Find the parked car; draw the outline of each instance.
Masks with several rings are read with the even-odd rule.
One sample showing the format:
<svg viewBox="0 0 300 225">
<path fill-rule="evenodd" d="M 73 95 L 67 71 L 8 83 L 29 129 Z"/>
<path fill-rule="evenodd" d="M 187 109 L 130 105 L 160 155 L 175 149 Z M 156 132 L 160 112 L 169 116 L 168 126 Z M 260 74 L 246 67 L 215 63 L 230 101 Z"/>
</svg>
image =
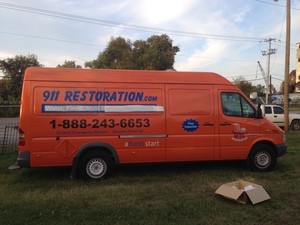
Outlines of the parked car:
<svg viewBox="0 0 300 225">
<path fill-rule="evenodd" d="M 280 127 L 284 127 L 284 108 L 278 105 L 262 105 L 261 108 L 263 113 L 267 119 L 268 119 L 279 126 Z M 292 130 L 300 130 L 300 114 L 294 113 L 289 113 L 289 125 Z"/>
</svg>

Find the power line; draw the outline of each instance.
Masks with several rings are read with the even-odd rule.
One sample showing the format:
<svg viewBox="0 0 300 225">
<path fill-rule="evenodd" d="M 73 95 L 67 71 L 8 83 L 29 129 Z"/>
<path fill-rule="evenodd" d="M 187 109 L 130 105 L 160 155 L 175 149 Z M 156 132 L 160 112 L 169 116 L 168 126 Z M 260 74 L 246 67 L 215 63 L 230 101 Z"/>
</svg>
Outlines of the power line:
<svg viewBox="0 0 300 225">
<path fill-rule="evenodd" d="M 261 3 L 262 3 L 276 6 L 284 8 L 287 7 L 285 5 L 277 4 L 271 1 L 258 0 L 254 0 Z M 290 7 L 292 8 L 290 9 L 296 10 L 300 10 L 299 8 Z"/>
<path fill-rule="evenodd" d="M 243 77 L 252 77 L 257 75 L 255 74 L 244 74 L 240 75 L 236 75 L 228 77 L 226 78 L 231 78 L 232 79 L 237 78 L 242 76 Z M 264 79 L 262 78 L 256 78 L 259 79 Z"/>
<path fill-rule="evenodd" d="M 190 55 L 182 54 L 178 53 L 180 54 L 176 54 L 176 57 L 187 57 L 200 58 L 210 60 L 216 60 L 229 61 L 233 61 L 243 63 L 250 63 L 257 64 L 257 59 L 243 59 L 227 58 L 220 58 L 210 57 L 206 57 L 198 55 Z M 282 65 L 284 64 L 278 63 L 273 63 L 273 65 Z M 261 61 L 264 62 L 266 61 Z"/>
<path fill-rule="evenodd" d="M 297 49 L 294 45 L 290 45 L 291 50 L 296 51 L 297 51 Z M 285 46 L 284 45 L 280 45 L 278 42 L 277 48 L 281 47 L 279 48 L 285 48 Z M 284 41 L 283 43 L 285 43 Z M 279 39 L 279 41 L 280 41 L 280 40 Z"/>
<path fill-rule="evenodd" d="M 204 59 L 213 60 L 219 59 L 225 61 L 230 61 L 245 62 L 253 63 L 256 62 L 256 59 L 241 59 L 225 58 L 220 58 L 210 57 L 206 57 L 198 55 L 192 55 L 180 54 L 180 53 L 175 56 L 182 57 L 187 57 L 200 58 Z"/>
<path fill-rule="evenodd" d="M 100 45 L 95 43 L 91 43 L 75 41 L 67 40 L 63 39 L 51 38 L 43 36 L 32 35 L 28 34 L 12 32 L 2 31 L 0 31 L 0 34 L 8 35 L 19 36 L 29 38 L 34 38 L 47 40 L 54 41 L 63 42 L 72 44 L 76 44 L 90 46 L 94 46 L 101 47 L 105 48 L 107 46 Z M 215 59 L 226 61 L 232 61 L 244 63 L 257 63 L 257 60 L 255 59 L 243 59 L 225 58 L 205 57 L 204 56 L 196 55 L 192 55 L 180 54 L 180 53 L 175 56 L 180 57 L 187 57 L 200 58 L 210 60 L 217 60 Z M 273 67 L 275 65 L 282 65 L 274 62 L 272 63 Z M 285 47 L 283 46 L 278 46 L 281 47 Z M 296 51 L 296 47 L 294 50 Z"/>
<path fill-rule="evenodd" d="M 92 46 L 96 46 L 105 48 L 105 46 L 100 45 L 93 43 L 82 42 L 66 40 L 63 39 L 51 38 L 43 36 L 32 35 L 28 34 L 12 32 L 2 31 L 0 31 L 0 34 L 8 35 L 19 36 L 29 38 L 45 39 L 46 40 L 63 42 L 67 43 L 83 45 Z M 210 60 L 214 60 L 218 59 L 225 61 L 232 61 L 244 63 L 256 63 L 256 59 L 243 59 L 225 58 L 219 58 L 209 57 L 205 57 L 198 55 L 192 55 L 180 54 L 181 53 L 177 54 L 177 57 L 187 57 L 200 58 Z"/>
<path fill-rule="evenodd" d="M 203 38 L 214 39 L 235 41 L 252 42 L 258 42 L 264 38 L 241 36 L 223 35 L 203 33 L 174 30 L 143 26 L 137 25 L 118 22 L 99 19 L 71 14 L 64 13 L 38 8 L 30 7 L 22 5 L 0 2 L 0 8 L 2 8 L 30 13 L 64 19 L 81 22 L 105 26 L 123 28 L 121 29 L 135 30 L 147 32 L 152 32 L 165 33 L 177 36 L 181 36 L 197 38 Z"/>
<path fill-rule="evenodd" d="M 254 0 L 261 3 L 277 6 L 280 7 L 286 7 L 284 5 L 276 4 L 273 2 L 266 1 L 260 0 Z"/>
<path fill-rule="evenodd" d="M 49 40 L 54 41 L 64 42 L 73 44 L 86 45 L 92 46 L 105 47 L 105 46 L 100 45 L 91 43 L 83 42 L 74 41 L 66 40 L 62 39 L 52 38 L 41 36 L 25 34 L 12 32 L 0 31 L 0 34 L 11 35 L 16 36 L 20 36 L 29 38 L 33 38 Z"/>
</svg>

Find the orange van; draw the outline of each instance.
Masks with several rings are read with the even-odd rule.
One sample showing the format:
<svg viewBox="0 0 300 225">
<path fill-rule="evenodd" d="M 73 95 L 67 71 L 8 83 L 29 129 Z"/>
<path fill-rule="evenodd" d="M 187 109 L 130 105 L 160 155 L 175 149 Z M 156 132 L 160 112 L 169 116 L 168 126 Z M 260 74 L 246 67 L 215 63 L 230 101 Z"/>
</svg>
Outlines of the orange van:
<svg viewBox="0 0 300 225">
<path fill-rule="evenodd" d="M 221 160 L 245 160 L 251 170 L 266 171 L 274 168 L 277 158 L 285 153 L 287 149 L 284 132 L 274 124 L 262 117 L 261 113 L 236 86 L 218 74 L 205 72 L 146 71 L 37 68 L 27 68 L 25 73 L 21 101 L 18 155 L 18 164 L 22 167 L 72 166 L 71 178 L 78 174 L 82 177 L 94 179 L 100 179 L 110 174 L 115 164 L 158 162 L 198 161 Z"/>
</svg>

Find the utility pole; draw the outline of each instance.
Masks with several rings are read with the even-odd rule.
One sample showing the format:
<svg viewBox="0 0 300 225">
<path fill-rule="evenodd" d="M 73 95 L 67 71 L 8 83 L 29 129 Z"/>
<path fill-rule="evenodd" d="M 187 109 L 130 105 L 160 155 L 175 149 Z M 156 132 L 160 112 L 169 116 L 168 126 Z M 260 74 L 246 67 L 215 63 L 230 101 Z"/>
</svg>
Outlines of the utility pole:
<svg viewBox="0 0 300 225">
<path fill-rule="evenodd" d="M 270 75 L 269 86 L 270 99 L 271 99 L 272 93 L 272 75 Z"/>
<path fill-rule="evenodd" d="M 284 86 L 284 130 L 287 134 L 289 131 L 289 110 L 288 106 L 289 102 L 289 76 L 290 56 L 290 37 L 291 33 L 290 29 L 291 21 L 291 2 L 290 0 L 286 0 L 286 39 L 285 58 L 285 67 Z"/>
<path fill-rule="evenodd" d="M 285 65 L 284 84 L 284 129 L 285 133 L 288 133 L 289 131 L 289 110 L 288 106 L 289 102 L 289 76 L 290 56 L 290 44 L 291 28 L 290 30 L 291 24 L 291 0 L 286 0 L 286 37 L 285 56 Z M 276 2 L 279 0 L 273 0 Z"/>
<path fill-rule="evenodd" d="M 266 104 L 268 104 L 269 96 L 269 92 L 271 97 L 271 87 L 272 89 L 271 85 L 270 72 L 270 56 L 271 54 L 275 54 L 276 50 L 276 49 L 273 48 L 272 50 L 271 46 L 273 41 L 276 41 L 276 39 L 272 38 L 267 38 L 269 39 L 265 39 L 264 42 L 268 42 L 269 43 L 268 50 L 266 51 L 262 51 L 262 55 L 265 56 L 267 56 L 267 80 L 270 80 L 270 82 L 268 86 L 266 88 Z"/>
</svg>

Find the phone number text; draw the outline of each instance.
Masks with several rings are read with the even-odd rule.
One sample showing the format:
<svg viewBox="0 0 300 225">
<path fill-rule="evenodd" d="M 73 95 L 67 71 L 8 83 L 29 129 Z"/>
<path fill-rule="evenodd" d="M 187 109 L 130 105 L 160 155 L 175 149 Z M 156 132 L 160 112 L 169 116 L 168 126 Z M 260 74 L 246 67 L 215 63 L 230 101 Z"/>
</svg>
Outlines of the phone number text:
<svg viewBox="0 0 300 225">
<path fill-rule="evenodd" d="M 150 127 L 150 120 L 148 119 L 123 119 L 119 120 L 111 119 L 102 119 L 104 120 L 94 119 L 90 121 L 89 121 L 85 119 L 76 119 L 70 120 L 66 119 L 59 122 L 56 120 L 52 120 L 48 123 L 50 124 L 52 129 L 61 128 L 67 129 L 71 128 L 75 129 L 80 128 L 96 128 L 94 129 L 101 128 L 113 128 L 117 127 L 126 128 L 139 128 L 146 127 L 144 128 Z"/>
</svg>

